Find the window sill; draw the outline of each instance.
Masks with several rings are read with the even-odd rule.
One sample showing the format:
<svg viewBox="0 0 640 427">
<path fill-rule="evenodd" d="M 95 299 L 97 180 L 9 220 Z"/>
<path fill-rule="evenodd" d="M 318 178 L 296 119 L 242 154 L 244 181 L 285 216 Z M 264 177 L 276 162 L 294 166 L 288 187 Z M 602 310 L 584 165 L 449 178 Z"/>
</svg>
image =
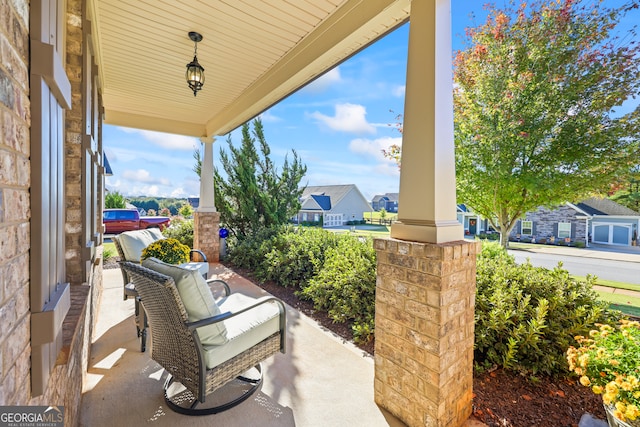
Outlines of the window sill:
<svg viewBox="0 0 640 427">
<path fill-rule="evenodd" d="M 68 363 L 71 350 L 74 346 L 74 340 L 78 338 L 77 335 L 79 332 L 79 324 L 83 316 L 90 291 L 90 285 L 75 285 L 70 287 L 71 305 L 63 323 L 63 346 L 56 360 L 56 365 L 63 365 Z"/>
</svg>

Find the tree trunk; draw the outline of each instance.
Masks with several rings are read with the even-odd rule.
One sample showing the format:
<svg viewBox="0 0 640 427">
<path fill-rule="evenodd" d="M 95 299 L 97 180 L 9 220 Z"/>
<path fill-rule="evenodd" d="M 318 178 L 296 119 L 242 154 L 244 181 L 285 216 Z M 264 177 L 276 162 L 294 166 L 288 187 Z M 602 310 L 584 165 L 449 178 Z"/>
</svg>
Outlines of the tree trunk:
<svg viewBox="0 0 640 427">
<path fill-rule="evenodd" d="M 506 249 L 508 248 L 509 240 L 509 231 L 501 231 L 500 234 L 500 243 L 502 247 Z M 506 230 L 506 226 L 502 225 L 500 230 Z"/>
</svg>

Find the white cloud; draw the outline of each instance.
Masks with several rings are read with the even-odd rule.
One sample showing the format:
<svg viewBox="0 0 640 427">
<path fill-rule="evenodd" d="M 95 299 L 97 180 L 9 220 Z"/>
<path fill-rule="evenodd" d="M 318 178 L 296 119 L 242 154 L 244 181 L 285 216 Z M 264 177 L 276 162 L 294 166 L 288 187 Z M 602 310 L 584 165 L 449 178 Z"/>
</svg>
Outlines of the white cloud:
<svg viewBox="0 0 640 427">
<path fill-rule="evenodd" d="M 354 153 L 372 157 L 379 161 L 385 163 L 383 164 L 395 165 L 395 161 L 385 158 L 382 152 L 383 149 L 387 149 L 394 144 L 401 145 L 402 141 L 402 137 L 383 137 L 385 138 L 369 139 L 360 138 L 352 140 L 349 144 L 349 150 Z M 397 166 L 396 171 L 397 173 Z"/>
<path fill-rule="evenodd" d="M 153 177 L 147 170 L 143 169 L 134 170 L 125 170 L 122 174 L 122 178 L 131 181 L 152 184 L 164 185 L 167 186 L 171 184 L 170 180 L 166 178 L 161 178 Z"/>
<path fill-rule="evenodd" d="M 190 197 L 186 191 L 181 187 L 171 190 L 170 197 L 175 198 L 185 198 Z"/>
<path fill-rule="evenodd" d="M 396 85 L 396 86 L 392 88 L 392 92 L 393 96 L 398 97 L 403 97 L 405 94 L 406 86 L 404 85 Z"/>
<path fill-rule="evenodd" d="M 317 94 L 325 91 L 331 86 L 339 83 L 343 81 L 341 75 L 339 67 L 335 67 L 306 86 L 303 90 L 304 91 Z"/>
<path fill-rule="evenodd" d="M 284 119 L 271 113 L 271 110 L 268 110 L 259 115 L 259 117 L 263 123 L 273 123 L 280 122 Z"/>
<path fill-rule="evenodd" d="M 119 129 L 127 133 L 134 133 L 139 135 L 148 141 L 160 147 L 168 149 L 192 151 L 194 147 L 199 147 L 200 142 L 197 138 L 188 136 L 172 134 L 136 129 L 120 127 Z"/>
<path fill-rule="evenodd" d="M 333 130 L 341 131 L 359 134 L 367 133 L 376 134 L 376 128 L 371 124 L 366 121 L 366 108 L 362 105 L 346 103 L 344 104 L 337 104 L 335 107 L 335 114 L 333 117 L 325 115 L 317 111 L 310 114 L 311 117 Z"/>
</svg>

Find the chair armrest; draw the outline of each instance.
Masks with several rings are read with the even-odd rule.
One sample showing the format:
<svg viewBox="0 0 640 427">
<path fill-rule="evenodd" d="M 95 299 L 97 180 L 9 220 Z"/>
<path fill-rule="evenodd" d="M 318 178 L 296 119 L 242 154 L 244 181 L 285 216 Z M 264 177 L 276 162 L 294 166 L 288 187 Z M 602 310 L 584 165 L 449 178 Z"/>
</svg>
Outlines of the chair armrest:
<svg viewBox="0 0 640 427">
<path fill-rule="evenodd" d="M 196 253 L 202 258 L 202 261 L 200 262 L 208 262 L 206 255 L 200 250 L 196 249 L 191 249 L 190 252 L 190 261 L 193 261 L 193 254 Z"/>
<path fill-rule="evenodd" d="M 253 303 L 237 311 L 233 312 L 228 311 L 215 316 L 203 319 L 193 322 L 187 322 L 186 325 L 192 331 L 200 327 L 212 324 L 218 323 L 241 314 L 266 303 L 273 301 L 275 301 L 278 305 L 280 313 L 280 325 L 283 329 L 285 322 L 285 316 L 286 310 L 283 301 L 273 296 L 266 296 L 259 298 Z"/>
<path fill-rule="evenodd" d="M 209 286 L 213 284 L 220 284 L 223 286 L 224 290 L 225 296 L 229 296 L 231 293 L 229 285 L 224 281 L 219 279 L 207 279 L 206 282 Z"/>
</svg>

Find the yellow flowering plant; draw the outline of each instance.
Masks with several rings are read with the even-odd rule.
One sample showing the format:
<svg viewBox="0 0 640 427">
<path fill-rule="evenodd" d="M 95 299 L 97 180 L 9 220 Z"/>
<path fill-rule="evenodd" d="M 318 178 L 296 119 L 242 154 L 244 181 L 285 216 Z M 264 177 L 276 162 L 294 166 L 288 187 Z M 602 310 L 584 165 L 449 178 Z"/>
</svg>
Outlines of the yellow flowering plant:
<svg viewBox="0 0 640 427">
<path fill-rule="evenodd" d="M 590 387 L 593 392 L 602 396 L 603 402 L 619 420 L 629 422 L 631 426 L 640 426 L 640 322 L 622 319 L 617 327 L 607 325 L 597 324 L 598 328 L 590 331 L 589 337 L 579 336 L 574 337 L 579 344 L 578 348 L 571 346 L 567 351 L 567 358 L 570 370 L 576 373 L 579 377 L 579 382 L 584 386 Z"/>
<path fill-rule="evenodd" d="M 170 264 L 180 264 L 189 262 L 190 248 L 173 238 L 168 238 L 155 241 L 143 249 L 141 257 L 142 260 L 153 257 Z"/>
</svg>

